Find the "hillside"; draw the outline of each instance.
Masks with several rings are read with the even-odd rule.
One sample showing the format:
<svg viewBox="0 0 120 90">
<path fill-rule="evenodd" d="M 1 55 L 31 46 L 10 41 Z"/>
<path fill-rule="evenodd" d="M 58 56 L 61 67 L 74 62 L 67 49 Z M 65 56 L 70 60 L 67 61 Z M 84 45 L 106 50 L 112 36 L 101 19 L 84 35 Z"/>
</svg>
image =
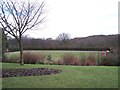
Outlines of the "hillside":
<svg viewBox="0 0 120 90">
<path fill-rule="evenodd" d="M 79 37 L 68 40 L 68 42 L 66 43 L 61 43 L 60 41 L 51 39 L 38 39 L 26 37 L 23 37 L 22 42 L 24 50 L 25 49 L 74 49 L 78 50 L 76 49 L 80 50 L 78 49 L 82 50 L 80 49 L 87 50 L 96 50 L 96 49 L 98 50 L 110 48 L 114 48 L 114 49 L 118 47 L 118 34 L 114 35 L 96 35 L 85 37 L 80 37 L 79 39 Z M 18 48 L 18 45 L 15 39 L 9 39 L 8 41 L 9 49 Z"/>
<path fill-rule="evenodd" d="M 109 47 L 114 48 L 116 48 L 118 45 L 118 35 L 92 35 L 94 36 L 90 36 L 82 38 L 75 38 L 71 40 L 73 43 L 77 43 L 75 45 L 79 47 L 80 45 L 81 49 L 83 46 L 83 48 L 87 47 L 92 48 L 111 48 Z"/>
</svg>

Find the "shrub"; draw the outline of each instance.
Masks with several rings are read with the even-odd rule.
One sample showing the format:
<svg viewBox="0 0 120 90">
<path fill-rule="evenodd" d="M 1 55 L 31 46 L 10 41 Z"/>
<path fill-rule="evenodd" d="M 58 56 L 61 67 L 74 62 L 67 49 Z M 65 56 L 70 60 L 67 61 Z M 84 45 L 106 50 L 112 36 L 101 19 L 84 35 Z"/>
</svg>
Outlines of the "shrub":
<svg viewBox="0 0 120 90">
<path fill-rule="evenodd" d="M 52 56 L 50 55 L 48 55 L 47 58 L 48 61 L 52 61 Z"/>
<path fill-rule="evenodd" d="M 41 54 L 34 53 L 28 52 L 23 52 L 23 59 L 25 64 L 37 64 L 35 63 L 43 64 L 44 63 L 45 55 Z M 2 62 L 13 63 L 19 63 L 20 61 L 19 57 L 15 56 L 13 56 L 9 58 L 5 57 L 2 59 Z"/>
<path fill-rule="evenodd" d="M 44 61 L 45 56 L 41 54 L 32 53 L 28 52 L 24 52 L 23 55 L 23 59 L 25 64 L 30 64 L 43 63 Z"/>
<path fill-rule="evenodd" d="M 91 66 L 96 65 L 95 58 L 96 57 L 92 54 L 91 54 L 87 57 L 87 61 L 86 59 L 84 65 L 87 66 Z"/>
<path fill-rule="evenodd" d="M 80 62 L 83 67 L 86 59 L 86 57 L 84 53 L 83 53 L 82 52 L 79 58 L 81 62 Z"/>
<path fill-rule="evenodd" d="M 101 60 L 102 56 L 101 53 L 98 52 L 96 55 L 97 63 L 95 64 L 99 66 L 102 59 Z"/>
<path fill-rule="evenodd" d="M 47 55 L 46 58 L 45 62 L 43 63 L 47 64 L 51 64 L 49 65 L 55 64 L 53 60 L 52 61 L 52 56 L 51 55 Z"/>
<path fill-rule="evenodd" d="M 80 63 L 79 59 L 77 59 L 74 55 L 70 54 L 67 54 L 63 56 L 63 63 L 66 65 L 80 65 Z"/>
<path fill-rule="evenodd" d="M 42 64 L 44 64 L 45 60 L 45 58 L 46 56 L 42 54 L 36 54 L 39 59 L 38 59 L 37 63 Z"/>
<path fill-rule="evenodd" d="M 55 64 L 60 65 L 64 65 L 64 64 L 63 60 L 58 59 L 60 60 L 56 61 L 54 61 Z"/>
<path fill-rule="evenodd" d="M 13 63 L 19 63 L 19 57 L 14 57 L 8 58 L 5 56 L 2 60 L 2 62 Z"/>
<path fill-rule="evenodd" d="M 111 66 L 116 66 L 114 65 L 118 66 L 119 64 L 118 58 L 118 54 L 116 53 L 109 53 L 108 55 L 104 56 L 102 56 L 102 60 L 100 64 L 100 65 Z"/>
<path fill-rule="evenodd" d="M 52 65 L 56 63 L 52 60 L 52 56 L 51 55 L 47 55 L 45 56 L 44 57 L 43 62 L 44 64 L 48 64 Z"/>
</svg>

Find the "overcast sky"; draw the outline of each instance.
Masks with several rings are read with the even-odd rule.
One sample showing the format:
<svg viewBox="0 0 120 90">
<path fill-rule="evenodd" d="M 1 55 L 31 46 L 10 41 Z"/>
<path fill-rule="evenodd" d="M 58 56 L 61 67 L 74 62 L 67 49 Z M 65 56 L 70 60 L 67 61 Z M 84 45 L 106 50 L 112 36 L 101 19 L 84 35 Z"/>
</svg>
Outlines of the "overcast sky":
<svg viewBox="0 0 120 90">
<path fill-rule="evenodd" d="M 96 35 L 103 34 L 103 35 L 116 34 L 118 33 L 118 1 L 120 0 L 45 0 L 46 4 L 47 13 L 45 14 L 47 15 L 46 22 L 42 25 L 38 26 L 42 28 L 39 28 L 39 30 L 30 30 L 26 32 L 27 35 L 28 33 L 30 37 L 41 38 L 56 38 L 59 34 L 64 32 L 67 33 L 71 34 L 71 38 L 78 37 L 84 37 L 92 35 Z"/>
</svg>

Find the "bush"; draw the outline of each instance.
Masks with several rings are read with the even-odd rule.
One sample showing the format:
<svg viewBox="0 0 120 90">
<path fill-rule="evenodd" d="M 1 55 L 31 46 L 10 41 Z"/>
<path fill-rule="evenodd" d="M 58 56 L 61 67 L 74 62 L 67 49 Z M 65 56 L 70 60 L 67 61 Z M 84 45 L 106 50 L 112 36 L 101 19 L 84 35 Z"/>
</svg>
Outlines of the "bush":
<svg viewBox="0 0 120 90">
<path fill-rule="evenodd" d="M 81 65 L 81 66 L 85 66 L 84 65 L 86 59 L 86 55 L 83 53 L 81 53 L 80 57 L 79 57 Z"/>
<path fill-rule="evenodd" d="M 37 63 L 42 64 L 44 64 L 45 60 L 45 58 L 46 56 L 42 54 L 36 54 L 39 59 L 38 59 Z"/>
<path fill-rule="evenodd" d="M 60 65 L 64 65 L 64 64 L 63 60 L 58 59 L 60 60 L 56 61 L 54 61 L 55 64 Z"/>
<path fill-rule="evenodd" d="M 46 58 L 46 59 L 44 63 L 47 64 L 49 64 L 52 65 L 56 63 L 52 60 L 52 56 L 51 55 L 47 55 Z"/>
<path fill-rule="evenodd" d="M 86 59 L 84 65 L 87 66 L 92 66 L 96 65 L 95 58 L 96 57 L 92 54 L 91 54 L 87 57 L 87 61 Z"/>
<path fill-rule="evenodd" d="M 71 54 L 67 54 L 63 56 L 63 63 L 66 65 L 80 65 L 80 60 L 75 57 L 75 56 Z"/>
<path fill-rule="evenodd" d="M 23 52 L 23 59 L 25 64 L 37 64 L 35 63 L 43 64 L 45 61 L 45 55 L 37 53 L 25 52 Z M 9 58 L 5 57 L 2 59 L 2 62 L 13 63 L 19 63 L 20 62 L 20 58 L 16 56 L 13 57 L 13 56 Z"/>
<path fill-rule="evenodd" d="M 118 66 L 120 63 L 118 60 L 118 54 L 116 53 L 109 53 L 108 55 L 104 56 L 102 56 L 102 60 L 100 64 L 100 65 L 111 66 Z"/>
<path fill-rule="evenodd" d="M 40 63 L 44 63 L 44 60 L 45 56 L 41 54 L 37 54 L 28 52 L 24 52 L 23 55 L 23 59 L 25 64 L 33 64 Z"/>
<path fill-rule="evenodd" d="M 19 63 L 19 57 L 16 57 L 8 58 L 5 56 L 2 60 L 2 62 L 11 63 Z"/>
</svg>

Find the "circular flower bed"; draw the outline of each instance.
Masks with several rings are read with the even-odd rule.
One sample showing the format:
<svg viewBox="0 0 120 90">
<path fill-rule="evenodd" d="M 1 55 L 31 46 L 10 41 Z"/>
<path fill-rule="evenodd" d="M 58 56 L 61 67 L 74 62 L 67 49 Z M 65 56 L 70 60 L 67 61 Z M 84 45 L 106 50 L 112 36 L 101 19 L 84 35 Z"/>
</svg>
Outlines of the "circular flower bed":
<svg viewBox="0 0 120 90">
<path fill-rule="evenodd" d="M 56 74 L 61 72 L 61 70 L 54 69 L 42 68 L 38 68 L 28 69 L 24 69 L 20 68 L 22 69 L 3 69 L 2 72 L 2 77 L 12 77 L 25 76 L 33 76 L 46 75 Z"/>
</svg>

